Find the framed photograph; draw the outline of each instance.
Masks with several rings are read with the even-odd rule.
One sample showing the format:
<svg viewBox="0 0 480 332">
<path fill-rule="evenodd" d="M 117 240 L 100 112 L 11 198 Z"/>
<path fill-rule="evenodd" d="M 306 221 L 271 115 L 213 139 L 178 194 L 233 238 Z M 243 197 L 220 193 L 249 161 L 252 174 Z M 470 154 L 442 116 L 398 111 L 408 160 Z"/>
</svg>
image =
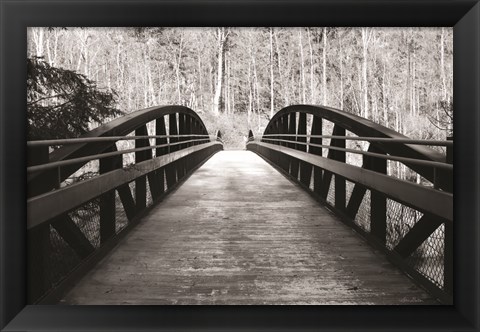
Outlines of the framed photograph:
<svg viewBox="0 0 480 332">
<path fill-rule="evenodd" d="M 476 1 L 335 1 L 258 1 L 144 1 L 1 2 L 1 150 L 0 178 L 1 265 L 0 326 L 2 330 L 303 330 L 479 330 L 479 229 L 478 208 L 480 97 L 480 4 Z"/>
</svg>

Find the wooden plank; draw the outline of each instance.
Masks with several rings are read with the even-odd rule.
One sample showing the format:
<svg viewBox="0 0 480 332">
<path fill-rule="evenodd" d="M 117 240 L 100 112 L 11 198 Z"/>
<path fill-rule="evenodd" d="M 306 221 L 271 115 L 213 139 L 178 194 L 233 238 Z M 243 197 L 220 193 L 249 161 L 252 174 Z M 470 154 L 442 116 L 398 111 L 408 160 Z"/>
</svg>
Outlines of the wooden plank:
<svg viewBox="0 0 480 332">
<path fill-rule="evenodd" d="M 209 160 L 171 195 L 152 209 L 138 226 L 134 229 L 88 274 L 60 302 L 68 304 L 330 304 L 436 304 L 433 299 L 363 241 L 359 236 L 322 207 L 307 193 L 281 175 L 258 156 L 249 151 L 222 151 Z"/>
</svg>

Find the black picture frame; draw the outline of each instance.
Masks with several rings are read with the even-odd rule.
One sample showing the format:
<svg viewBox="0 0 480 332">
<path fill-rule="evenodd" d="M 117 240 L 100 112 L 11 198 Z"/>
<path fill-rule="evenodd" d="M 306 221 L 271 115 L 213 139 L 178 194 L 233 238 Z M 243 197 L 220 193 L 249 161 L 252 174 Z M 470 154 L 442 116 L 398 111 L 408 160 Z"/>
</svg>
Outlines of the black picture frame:
<svg viewBox="0 0 480 332">
<path fill-rule="evenodd" d="M 335 1 L 307 0 L 256 0 L 210 0 L 144 1 L 124 0 L 112 1 L 0 0 L 1 43 L 0 74 L 1 101 L 0 124 L 0 230 L 1 234 L 0 327 L 5 331 L 25 331 L 110 330 L 114 331 L 137 330 L 326 330 L 381 330 L 478 331 L 480 325 L 478 316 L 479 310 L 479 204 L 480 66 L 480 3 L 472 0 L 394 0 L 339 0 Z M 26 247 L 26 187 L 25 136 L 26 122 L 26 26 L 219 26 L 454 26 L 454 107 L 455 111 L 454 180 L 454 305 L 447 306 L 179 306 L 26 306 Z"/>
</svg>

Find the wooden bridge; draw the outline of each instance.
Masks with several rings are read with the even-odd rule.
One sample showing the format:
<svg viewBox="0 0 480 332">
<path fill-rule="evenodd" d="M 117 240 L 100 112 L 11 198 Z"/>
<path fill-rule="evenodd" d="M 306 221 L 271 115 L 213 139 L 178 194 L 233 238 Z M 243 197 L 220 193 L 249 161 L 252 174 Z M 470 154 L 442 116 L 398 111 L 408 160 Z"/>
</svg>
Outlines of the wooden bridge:
<svg viewBox="0 0 480 332">
<path fill-rule="evenodd" d="M 452 304 L 452 259 L 453 188 L 452 141 L 413 140 L 370 121 L 336 109 L 307 105 L 294 105 L 282 109 L 271 119 L 262 136 L 256 137 L 250 132 L 246 150 L 224 151 L 221 134 L 209 135 L 202 121 L 194 111 L 182 106 L 155 107 L 135 112 L 99 127 L 80 138 L 29 142 L 28 191 L 28 294 L 30 303 L 102 304 Z M 405 180 L 398 179 L 401 170 L 412 178 Z"/>
</svg>

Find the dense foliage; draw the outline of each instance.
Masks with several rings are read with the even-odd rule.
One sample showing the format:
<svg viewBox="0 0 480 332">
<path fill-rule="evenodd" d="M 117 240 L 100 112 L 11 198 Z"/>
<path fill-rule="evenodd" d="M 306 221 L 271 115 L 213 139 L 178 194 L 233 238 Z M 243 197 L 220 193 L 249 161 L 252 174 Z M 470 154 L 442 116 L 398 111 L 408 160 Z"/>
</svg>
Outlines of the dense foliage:
<svg viewBox="0 0 480 332">
<path fill-rule="evenodd" d="M 77 137 L 88 131 L 92 122 L 102 123 L 105 119 L 119 115 L 121 113 L 115 106 L 114 92 L 102 91 L 90 80 L 85 76 L 74 71 L 51 66 L 40 58 L 27 58 L 27 104 L 28 140 Z"/>
</svg>

